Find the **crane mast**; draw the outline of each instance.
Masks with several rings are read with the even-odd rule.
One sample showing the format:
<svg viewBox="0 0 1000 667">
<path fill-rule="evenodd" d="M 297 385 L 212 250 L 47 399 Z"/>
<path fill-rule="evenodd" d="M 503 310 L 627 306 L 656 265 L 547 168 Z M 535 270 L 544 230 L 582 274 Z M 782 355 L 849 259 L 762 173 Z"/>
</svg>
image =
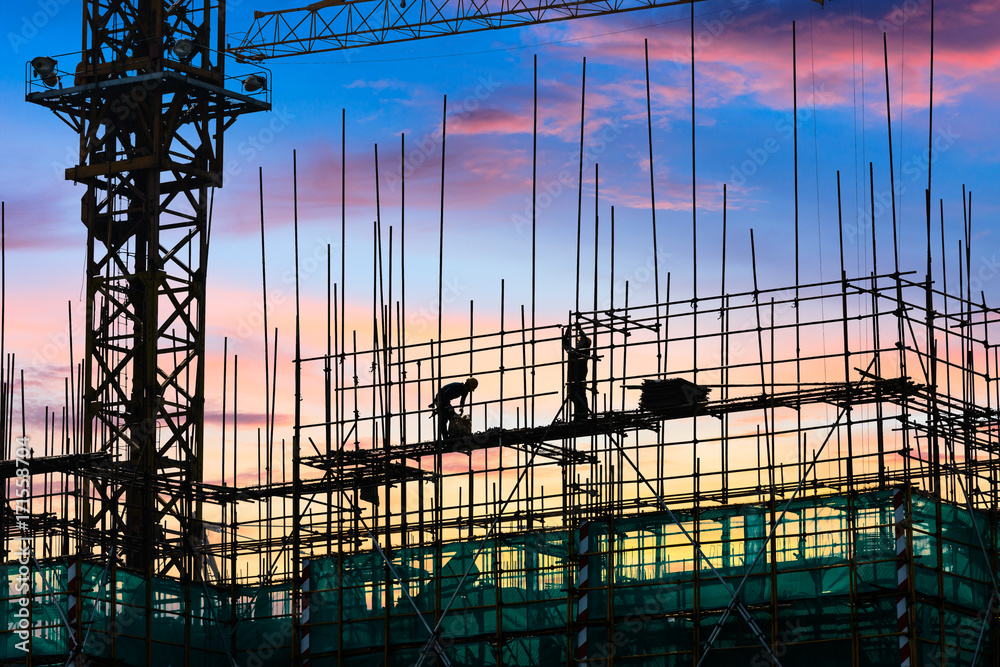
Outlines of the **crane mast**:
<svg viewBox="0 0 1000 667">
<path fill-rule="evenodd" d="M 87 231 L 86 290 L 86 345 L 83 369 L 83 443 L 85 451 L 109 453 L 114 464 L 87 480 L 82 505 L 81 555 L 120 557 L 126 566 L 152 574 L 192 578 L 200 577 L 201 509 L 193 488 L 202 478 L 205 366 L 205 291 L 208 256 L 210 189 L 223 185 L 223 131 L 241 114 L 271 107 L 264 85 L 254 95 L 227 87 L 223 44 L 225 4 L 201 0 L 91 0 L 85 3 L 82 51 L 66 56 L 34 58 L 29 66 L 27 100 L 51 110 L 78 133 L 80 162 L 66 170 L 65 178 L 87 186 L 81 202 L 82 219 Z"/>
</svg>

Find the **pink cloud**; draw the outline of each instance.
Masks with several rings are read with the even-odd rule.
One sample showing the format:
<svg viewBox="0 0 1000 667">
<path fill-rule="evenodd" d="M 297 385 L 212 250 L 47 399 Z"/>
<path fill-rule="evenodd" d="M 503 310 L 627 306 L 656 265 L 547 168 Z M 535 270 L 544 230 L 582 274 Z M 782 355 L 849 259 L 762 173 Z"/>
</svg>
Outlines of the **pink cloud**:
<svg viewBox="0 0 1000 667">
<path fill-rule="evenodd" d="M 809 22 L 799 20 L 797 28 L 800 106 L 804 92 L 815 84 L 818 106 L 827 107 L 851 103 L 862 64 L 869 70 L 866 85 L 882 89 L 882 30 L 888 30 L 890 67 L 898 67 L 898 51 L 901 40 L 899 25 L 906 25 L 906 69 L 903 75 L 908 82 L 927 81 L 929 26 L 928 6 L 900 17 L 901 9 L 894 5 L 873 16 L 856 17 L 843 10 L 817 11 Z M 700 109 L 728 105 L 738 98 L 747 98 L 768 108 L 787 109 L 792 106 L 792 50 L 791 17 L 784 17 L 778 8 L 768 7 L 751 13 L 696 17 L 696 41 L 697 103 Z M 653 96 L 665 114 L 678 113 L 690 106 L 690 27 L 685 20 L 649 27 L 633 14 L 607 17 L 605 34 L 594 35 L 592 23 L 574 22 L 547 30 L 578 48 L 566 50 L 570 55 L 582 49 L 600 54 L 601 62 L 612 62 L 633 74 L 625 81 L 604 86 L 623 93 L 620 98 L 640 102 L 645 96 L 643 37 L 648 39 Z M 976 89 L 978 80 L 996 80 L 1000 51 L 990 27 L 996 24 L 1000 9 L 982 2 L 969 10 L 965 5 L 937 12 L 935 37 L 936 103 L 953 104 L 964 94 Z M 903 104 L 926 107 L 926 83 L 911 85 Z"/>
<path fill-rule="evenodd" d="M 690 211 L 692 207 L 691 198 L 691 180 L 678 180 L 669 175 L 665 177 L 657 177 L 656 206 L 657 210 L 679 211 Z M 602 187 L 602 197 L 605 197 L 616 206 L 633 208 L 639 210 L 650 208 L 650 196 L 648 182 Z M 714 184 L 698 183 L 697 188 L 698 209 L 721 210 L 722 206 L 721 188 Z"/>
<path fill-rule="evenodd" d="M 531 117 L 496 108 L 483 108 L 462 114 L 453 115 L 449 119 L 449 134 L 456 135 L 511 134 L 531 133 Z"/>
<path fill-rule="evenodd" d="M 382 78 L 383 79 L 372 80 L 358 79 L 344 86 L 346 89 L 369 89 L 381 92 L 385 90 L 407 90 L 412 87 L 408 84 L 398 80 Z"/>
</svg>

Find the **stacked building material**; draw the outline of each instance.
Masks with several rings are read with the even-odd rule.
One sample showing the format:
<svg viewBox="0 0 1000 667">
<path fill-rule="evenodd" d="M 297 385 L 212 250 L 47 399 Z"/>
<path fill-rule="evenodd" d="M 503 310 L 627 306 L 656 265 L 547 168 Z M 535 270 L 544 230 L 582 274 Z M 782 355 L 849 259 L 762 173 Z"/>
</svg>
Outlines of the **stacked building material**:
<svg viewBox="0 0 1000 667">
<path fill-rule="evenodd" d="M 644 380 L 641 386 L 640 409 L 647 411 L 656 411 L 704 403 L 707 399 L 710 388 L 702 386 L 681 378 L 670 378 L 662 380 Z"/>
</svg>

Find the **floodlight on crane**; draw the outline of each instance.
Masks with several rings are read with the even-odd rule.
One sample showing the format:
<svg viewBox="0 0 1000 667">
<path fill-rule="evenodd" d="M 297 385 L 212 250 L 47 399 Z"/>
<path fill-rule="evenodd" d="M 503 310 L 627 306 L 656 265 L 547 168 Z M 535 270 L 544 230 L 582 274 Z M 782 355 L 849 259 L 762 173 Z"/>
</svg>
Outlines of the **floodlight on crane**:
<svg viewBox="0 0 1000 667">
<path fill-rule="evenodd" d="M 176 40 L 173 44 L 172 50 L 179 60 L 186 62 L 194 55 L 195 46 L 191 40 L 184 38 Z"/>
<path fill-rule="evenodd" d="M 242 83 L 245 90 L 248 92 L 252 93 L 262 89 L 266 89 L 266 78 L 263 76 L 255 74 L 251 74 L 244 79 Z"/>
<path fill-rule="evenodd" d="M 40 78 L 45 86 L 52 88 L 56 86 L 58 82 L 58 75 L 54 72 L 58 61 L 50 57 L 44 56 L 39 56 L 34 58 L 30 62 L 36 76 Z"/>
</svg>

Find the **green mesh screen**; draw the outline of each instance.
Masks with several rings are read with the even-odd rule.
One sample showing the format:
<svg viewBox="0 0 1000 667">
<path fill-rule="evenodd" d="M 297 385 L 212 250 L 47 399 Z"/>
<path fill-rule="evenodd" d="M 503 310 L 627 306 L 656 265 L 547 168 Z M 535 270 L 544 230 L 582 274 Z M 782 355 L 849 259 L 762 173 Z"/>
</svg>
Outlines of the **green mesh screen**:
<svg viewBox="0 0 1000 667">
<path fill-rule="evenodd" d="M 892 490 L 854 497 L 814 497 L 794 501 L 779 522 L 773 542 L 765 539 L 785 504 L 716 508 L 698 513 L 675 512 L 678 523 L 659 513 L 590 523 L 588 652 L 592 662 L 611 658 L 623 665 L 691 664 L 692 652 L 721 621 L 721 629 L 705 665 L 770 664 L 752 627 L 735 611 L 723 617 L 733 589 L 777 656 L 787 663 L 814 667 L 850 664 L 855 651 L 859 664 L 892 665 L 899 661 L 899 636 L 896 630 L 897 574 Z M 327 593 L 312 609 L 313 664 L 413 664 L 429 634 L 413 607 L 434 627 L 464 574 L 465 580 L 440 628 L 448 659 L 458 665 L 533 665 L 573 663 L 577 636 L 575 582 L 578 566 L 576 532 L 558 531 L 449 544 L 440 548 L 396 550 L 390 558 L 402 583 L 397 582 L 377 553 L 313 561 L 312 580 Z M 927 665 L 971 659 L 992 591 L 988 569 L 996 538 L 983 514 L 976 517 L 991 555 L 983 555 L 966 508 L 938 504 L 915 493 L 912 511 L 915 561 L 914 650 Z M 978 662 L 993 660 L 995 638 L 987 626 Z M 924 604 L 920 594 L 943 594 L 949 608 L 943 623 L 939 605 Z M 722 581 L 700 559 L 685 533 L 696 539 Z M 932 550 L 946 560 L 940 586 Z M 939 536 L 928 525 L 945 527 Z"/>
<path fill-rule="evenodd" d="M 845 496 L 797 499 L 780 518 L 783 503 L 676 512 L 677 523 L 661 513 L 590 522 L 589 587 L 578 592 L 577 531 L 547 531 L 391 551 L 391 569 L 377 552 L 310 560 L 309 630 L 312 665 L 413 665 L 433 628 L 440 624 L 439 643 L 453 665 L 556 665 L 576 662 L 578 593 L 586 593 L 589 611 L 587 653 L 595 665 L 612 658 L 619 665 L 691 665 L 693 652 L 721 627 L 704 665 L 769 665 L 766 651 L 741 613 L 726 613 L 732 589 L 782 663 L 823 667 L 847 664 L 894 665 L 899 662 L 899 636 L 896 628 L 897 568 L 892 490 Z M 150 583 L 126 570 L 107 571 L 98 563 L 83 566 L 82 630 L 85 654 L 126 665 L 183 664 L 188 650 L 191 665 L 266 667 L 292 664 L 294 631 L 291 584 L 240 587 L 234 592 L 158 579 Z M 995 664 L 999 637 L 996 600 L 990 604 L 999 535 L 985 514 L 941 503 L 914 492 L 911 497 L 912 541 L 912 645 L 916 664 Z M 33 658 L 37 664 L 64 662 L 71 642 L 64 618 L 67 601 L 67 562 L 46 563 L 30 572 Z M 7 620 L 2 657 L 16 661 L 17 564 L 3 569 L 8 584 L 1 604 Z M 700 558 L 684 532 L 696 541 L 719 577 Z M 774 540 L 765 540 L 773 522 L 778 522 Z"/>
<path fill-rule="evenodd" d="M 30 633 L 29 639 L 32 657 L 65 656 L 68 650 L 68 635 L 65 624 L 61 619 L 66 607 L 66 564 L 43 564 L 40 569 L 33 566 L 24 570 L 20 564 L 2 565 L 6 584 L 3 589 L 3 599 L 0 609 L 4 619 L 3 657 L 25 659 L 26 653 L 18 647 L 26 637 L 17 633 L 26 631 Z M 26 620 L 21 610 L 29 610 L 31 627 L 25 629 L 19 621 Z M 20 603 L 25 597 L 29 603 L 25 606 Z"/>
</svg>

